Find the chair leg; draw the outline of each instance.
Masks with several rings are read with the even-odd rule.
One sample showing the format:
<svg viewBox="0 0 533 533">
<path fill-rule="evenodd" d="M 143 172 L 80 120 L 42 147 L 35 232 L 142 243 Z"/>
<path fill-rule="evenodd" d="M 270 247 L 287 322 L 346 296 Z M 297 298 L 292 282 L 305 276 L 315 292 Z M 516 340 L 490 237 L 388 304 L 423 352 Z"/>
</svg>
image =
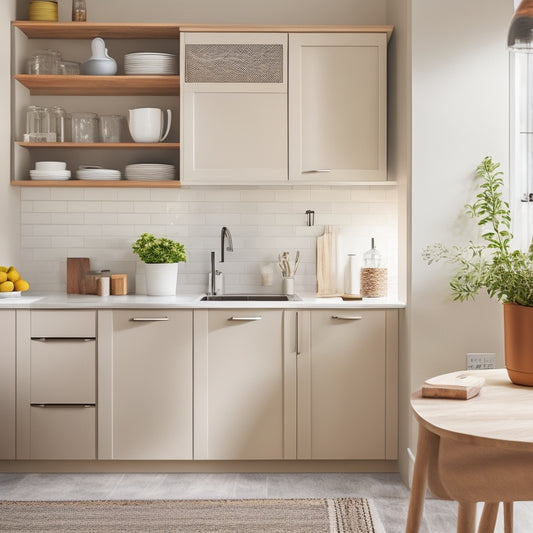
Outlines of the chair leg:
<svg viewBox="0 0 533 533">
<path fill-rule="evenodd" d="M 513 502 L 504 502 L 503 507 L 504 505 L 504 533 L 513 533 Z"/>
<path fill-rule="evenodd" d="M 457 533 L 475 533 L 476 502 L 458 502 L 458 512 Z"/>
<path fill-rule="evenodd" d="M 495 526 L 497 518 L 499 503 L 497 502 L 486 502 L 484 505 L 483 510 L 479 524 L 478 529 L 478 533 L 493 533 Z"/>
</svg>

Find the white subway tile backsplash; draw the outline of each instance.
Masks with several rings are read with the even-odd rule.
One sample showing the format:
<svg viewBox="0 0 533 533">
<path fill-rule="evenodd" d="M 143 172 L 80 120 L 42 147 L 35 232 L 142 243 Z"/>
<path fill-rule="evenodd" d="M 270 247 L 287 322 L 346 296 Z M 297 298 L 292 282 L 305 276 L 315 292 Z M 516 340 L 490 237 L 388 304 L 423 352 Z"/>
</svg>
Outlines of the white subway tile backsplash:
<svg viewBox="0 0 533 533">
<path fill-rule="evenodd" d="M 183 242 L 189 259 L 181 265 L 177 292 L 185 294 L 205 292 L 210 266 L 210 251 L 216 251 L 217 267 L 224 272 L 226 292 L 281 292 L 281 275 L 276 260 L 281 251 L 300 252 L 301 261 L 296 278 L 296 291 L 316 291 L 316 238 L 323 233 L 325 224 L 348 229 L 352 247 L 361 254 L 369 248 L 371 236 L 375 236 L 389 268 L 390 288 L 397 290 L 397 194 L 394 188 L 248 188 L 185 188 L 179 189 L 110 189 L 91 188 L 73 189 L 21 188 L 21 255 L 25 274 L 36 291 L 65 291 L 66 257 L 90 257 L 92 269 L 109 268 L 113 271 L 128 274 L 130 291 L 134 286 L 137 257 L 132 253 L 131 245 L 143 231 Z M 220 229 L 227 225 L 233 236 L 234 252 L 226 252 L 226 262 L 219 264 L 220 244 Z M 271 287 L 261 287 L 260 282 L 260 268 L 272 263 L 275 281 Z M 306 209 L 315 210 L 315 225 L 307 226 Z"/>
</svg>

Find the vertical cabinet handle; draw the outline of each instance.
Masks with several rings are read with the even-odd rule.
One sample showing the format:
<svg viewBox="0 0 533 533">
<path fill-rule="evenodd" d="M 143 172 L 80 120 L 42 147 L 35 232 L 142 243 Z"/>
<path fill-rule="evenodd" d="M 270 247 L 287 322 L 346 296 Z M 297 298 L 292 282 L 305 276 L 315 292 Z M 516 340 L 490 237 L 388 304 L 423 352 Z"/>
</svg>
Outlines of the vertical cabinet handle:
<svg viewBox="0 0 533 533">
<path fill-rule="evenodd" d="M 296 312 L 296 349 L 295 349 L 297 357 L 301 353 L 300 351 L 299 332 L 299 312 Z"/>
</svg>

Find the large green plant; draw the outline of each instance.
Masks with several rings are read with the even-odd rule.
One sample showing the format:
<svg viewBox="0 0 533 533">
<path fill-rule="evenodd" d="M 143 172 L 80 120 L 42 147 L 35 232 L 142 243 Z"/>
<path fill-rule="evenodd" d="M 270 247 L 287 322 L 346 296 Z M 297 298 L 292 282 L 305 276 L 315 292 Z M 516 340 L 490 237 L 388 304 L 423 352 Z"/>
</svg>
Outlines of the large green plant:
<svg viewBox="0 0 533 533">
<path fill-rule="evenodd" d="M 485 157 L 476 170 L 477 177 L 481 180 L 478 193 L 473 203 L 465 206 L 466 213 L 477 221 L 481 235 L 477 241 L 471 240 L 463 247 L 455 246 L 448 248 L 439 243 L 426 247 L 423 252 L 423 257 L 430 264 L 441 259 L 456 265 L 457 269 L 450 282 L 452 293 L 455 300 L 463 301 L 474 297 L 484 287 L 489 295 L 504 303 L 514 303 L 526 306 L 533 306 L 533 249 L 531 245 L 527 253 L 511 249 L 512 234 L 510 230 L 511 218 L 509 205 L 503 198 L 503 173 L 499 170 L 500 164 L 495 162 L 489 157 Z"/>
<path fill-rule="evenodd" d="M 153 234 L 143 233 L 136 242 L 132 244 L 133 253 L 134 251 L 144 263 L 177 263 L 186 261 L 186 253 L 183 245 L 178 242 L 162 237 L 157 239 Z"/>
</svg>

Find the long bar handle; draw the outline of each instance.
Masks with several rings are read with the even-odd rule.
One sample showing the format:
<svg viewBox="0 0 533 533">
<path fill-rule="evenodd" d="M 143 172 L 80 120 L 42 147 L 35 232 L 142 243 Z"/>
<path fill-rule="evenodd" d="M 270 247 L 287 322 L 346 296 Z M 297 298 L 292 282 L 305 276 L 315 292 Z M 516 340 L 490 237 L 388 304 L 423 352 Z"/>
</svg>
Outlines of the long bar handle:
<svg viewBox="0 0 533 533">
<path fill-rule="evenodd" d="M 90 338 L 68 337 L 45 337 L 33 338 L 32 336 L 32 340 L 45 343 L 50 342 L 88 342 L 95 341 L 95 338 Z"/>
<path fill-rule="evenodd" d="M 327 173 L 331 172 L 331 169 L 308 169 L 310 170 L 306 170 L 302 171 L 302 174 L 319 173 Z"/>
<path fill-rule="evenodd" d="M 364 318 L 361 316 L 356 316 L 338 315 L 332 315 L 331 317 L 332 319 L 341 320 L 350 320 L 352 321 L 361 320 Z"/>
<path fill-rule="evenodd" d="M 236 317 L 234 316 L 230 318 L 227 320 L 234 321 L 257 321 L 262 319 L 262 316 L 241 317 Z"/>
<path fill-rule="evenodd" d="M 296 312 L 296 354 L 297 356 L 301 354 L 300 350 L 299 335 L 299 312 Z"/>
<path fill-rule="evenodd" d="M 168 321 L 170 319 L 167 317 L 134 317 L 130 318 L 130 321 L 147 322 L 149 322 Z"/>
<path fill-rule="evenodd" d="M 74 404 L 56 403 L 52 404 L 42 403 L 32 403 L 30 404 L 32 407 L 45 408 L 94 408 L 96 404 Z"/>
</svg>

